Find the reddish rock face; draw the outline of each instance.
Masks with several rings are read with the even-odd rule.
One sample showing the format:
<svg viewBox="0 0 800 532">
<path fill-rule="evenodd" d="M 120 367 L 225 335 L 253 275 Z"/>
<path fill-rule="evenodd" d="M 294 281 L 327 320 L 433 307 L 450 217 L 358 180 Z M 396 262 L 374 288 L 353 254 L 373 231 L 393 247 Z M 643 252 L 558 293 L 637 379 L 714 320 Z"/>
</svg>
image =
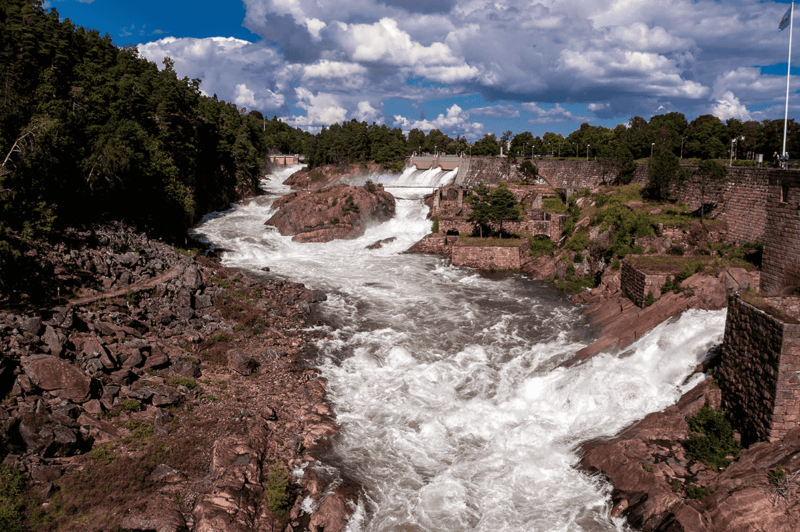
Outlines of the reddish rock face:
<svg viewBox="0 0 800 532">
<path fill-rule="evenodd" d="M 789 432 L 781 442 L 755 444 L 741 452 L 728 467 L 720 471 L 714 471 L 701 463 L 687 458 L 682 442 L 688 440 L 689 428 L 685 418 L 696 413 L 707 403 L 713 408 L 719 408 L 721 395 L 719 389 L 711 389 L 712 378 L 708 379 L 689 392 L 676 404 L 660 412 L 652 413 L 614 439 L 587 443 L 582 448 L 584 456 L 579 467 L 593 473 L 602 473 L 614 486 L 612 515 L 626 517 L 630 525 L 644 531 L 740 532 L 753 531 L 794 531 L 800 529 L 800 499 L 796 498 L 793 482 L 770 484 L 767 474 L 780 464 L 788 479 L 797 472 L 796 457 L 800 451 L 800 428 Z M 690 482 L 708 490 L 710 494 L 698 500 L 688 498 L 683 487 Z M 785 500 L 775 494 L 782 489 L 789 495 Z"/>
<path fill-rule="evenodd" d="M 297 192 L 283 197 L 275 202 L 278 212 L 265 223 L 277 227 L 282 235 L 294 235 L 293 241 L 306 242 L 326 242 L 336 239 L 354 239 L 364 234 L 367 225 L 371 222 L 383 222 L 391 218 L 395 211 L 395 201 L 392 195 L 378 188 L 371 192 L 364 187 L 338 187 L 313 193 Z"/>
<path fill-rule="evenodd" d="M 63 359 L 45 355 L 33 355 L 23 360 L 22 364 L 25 372 L 32 382 L 42 389 L 50 392 L 55 395 L 69 400 L 76 403 L 85 403 L 91 399 L 91 380 L 76 366 Z"/>
</svg>

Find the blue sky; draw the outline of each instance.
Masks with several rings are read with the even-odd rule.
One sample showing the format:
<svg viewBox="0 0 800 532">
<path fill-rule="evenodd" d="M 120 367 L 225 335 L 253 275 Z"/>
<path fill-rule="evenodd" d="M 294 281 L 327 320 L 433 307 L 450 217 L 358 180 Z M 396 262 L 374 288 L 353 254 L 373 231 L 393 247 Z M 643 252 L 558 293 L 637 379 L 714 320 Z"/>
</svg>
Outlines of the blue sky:
<svg viewBox="0 0 800 532">
<path fill-rule="evenodd" d="M 438 129 L 475 140 L 485 133 L 530 131 L 539 135 L 547 131 L 567 134 L 586 122 L 611 128 L 635 115 L 646 117 L 673 111 L 683 112 L 689 120 L 703 114 L 758 120 L 783 117 L 789 31 L 777 32 L 788 1 L 730 0 L 438 0 L 139 0 L 131 3 L 114 0 L 49 0 L 48 4 L 75 23 L 109 33 L 118 45 L 137 44 L 142 55 L 159 63 L 166 54 L 173 58 L 179 75 L 203 79 L 203 91 L 313 131 L 333 122 L 354 119 L 404 128 Z M 800 88 L 800 67 L 792 67 L 792 94 Z M 790 100 L 790 118 L 800 113 L 800 95 Z M 792 63 L 798 65 L 800 50 L 795 46 Z"/>
</svg>

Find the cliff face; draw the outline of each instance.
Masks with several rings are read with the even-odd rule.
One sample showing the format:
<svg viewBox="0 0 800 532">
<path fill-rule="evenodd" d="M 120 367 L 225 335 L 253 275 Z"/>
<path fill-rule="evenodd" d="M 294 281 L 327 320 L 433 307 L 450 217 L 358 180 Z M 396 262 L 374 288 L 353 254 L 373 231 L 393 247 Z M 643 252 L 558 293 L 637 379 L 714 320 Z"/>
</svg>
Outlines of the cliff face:
<svg viewBox="0 0 800 532">
<path fill-rule="evenodd" d="M 276 201 L 274 205 L 280 210 L 265 223 L 277 227 L 282 235 L 294 235 L 293 241 L 306 242 L 326 242 L 336 239 L 353 239 L 362 236 L 370 222 L 383 222 L 391 218 L 395 212 L 395 201 L 393 196 L 379 188 L 368 189 L 364 187 L 333 187 L 332 188 L 310 194 L 303 192 L 296 192 L 285 196 Z"/>
</svg>

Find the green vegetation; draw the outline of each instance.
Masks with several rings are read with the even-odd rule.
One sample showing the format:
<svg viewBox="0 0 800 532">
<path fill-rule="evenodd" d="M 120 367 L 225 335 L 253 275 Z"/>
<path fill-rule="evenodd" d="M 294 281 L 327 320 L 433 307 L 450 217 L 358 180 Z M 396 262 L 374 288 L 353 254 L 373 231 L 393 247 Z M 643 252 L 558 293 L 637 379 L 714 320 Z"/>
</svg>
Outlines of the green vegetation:
<svg viewBox="0 0 800 532">
<path fill-rule="evenodd" d="M 184 386 L 188 389 L 195 389 L 197 386 L 195 379 L 186 377 L 180 377 L 178 378 L 172 378 L 168 379 L 167 383 L 172 386 Z"/>
<path fill-rule="evenodd" d="M 505 183 L 501 182 L 491 189 L 480 183 L 467 198 L 467 202 L 473 207 L 468 219 L 478 225 L 479 235 L 483 238 L 483 228 L 488 224 L 498 224 L 498 230 L 493 232 L 503 237 L 503 221 L 520 221 L 523 217 L 523 208 L 518 203 L 514 195 Z"/>
<path fill-rule="evenodd" d="M 723 469 L 731 462 L 726 456 L 739 454 L 740 446 L 733 438 L 733 430 L 730 423 L 727 419 L 724 412 L 712 409 L 707 404 L 694 416 L 687 419 L 690 431 L 698 434 L 690 434 L 689 440 L 683 444 L 687 451 L 686 456 L 691 459 L 698 460 L 715 470 Z"/>
<path fill-rule="evenodd" d="M 556 245 L 550 238 L 544 235 L 536 235 L 530 238 L 530 255 L 533 257 L 539 257 L 551 254 Z"/>
<path fill-rule="evenodd" d="M 141 405 L 138 401 L 131 399 L 123 401 L 122 405 L 124 409 L 133 412 L 139 411 L 141 409 Z"/>
<path fill-rule="evenodd" d="M 702 499 L 712 493 L 709 489 L 697 486 L 695 486 L 690 482 L 683 487 L 688 498 L 698 500 Z"/>
<path fill-rule="evenodd" d="M 650 473 L 653 473 L 654 471 L 654 466 L 650 465 L 645 462 L 642 462 L 642 466 L 644 470 Z"/>
<path fill-rule="evenodd" d="M 581 251 L 587 249 L 589 245 L 589 235 L 582 231 L 573 234 L 573 236 L 568 239 L 565 244 L 564 249 L 570 251 Z"/>
<path fill-rule="evenodd" d="M 620 259 L 615 257 L 612 262 L 612 271 L 617 271 L 619 270 L 621 266 L 621 262 Z"/>
<path fill-rule="evenodd" d="M 280 462 L 275 462 L 270 469 L 266 478 L 261 480 L 264 488 L 267 501 L 267 507 L 273 515 L 280 517 L 286 517 L 290 503 L 290 496 L 288 484 L 288 477 L 281 466 Z"/>
<path fill-rule="evenodd" d="M 24 475 L 18 470 L 12 467 L 0 464 L 0 530 L 8 532 L 23 532 L 26 528 L 23 524 L 25 513 L 25 503 L 23 497 L 26 490 L 26 483 Z"/>
<path fill-rule="evenodd" d="M 558 196 L 545 198 L 542 204 L 542 209 L 547 212 L 557 213 L 564 214 L 568 212 L 568 208 Z"/>
<path fill-rule="evenodd" d="M 785 478 L 785 472 L 782 465 L 778 464 L 775 469 L 769 471 L 768 475 L 769 483 L 775 485 Z"/>
<path fill-rule="evenodd" d="M 652 292 L 648 292 L 648 293 L 644 300 L 644 307 L 648 307 L 652 305 L 656 302 L 656 298 L 654 296 Z"/>
<path fill-rule="evenodd" d="M 439 215 L 433 217 L 432 233 L 439 233 Z"/>
<path fill-rule="evenodd" d="M 231 341 L 233 339 L 229 336 L 221 333 L 217 333 L 219 334 L 216 334 L 212 337 L 213 341 L 218 343 Z"/>
<path fill-rule="evenodd" d="M 232 287 L 231 283 L 228 282 L 224 280 L 212 277 L 211 281 L 222 288 L 227 289 L 231 289 Z"/>
<path fill-rule="evenodd" d="M 667 277 L 665 282 L 661 289 L 662 294 L 670 292 L 681 293 L 683 290 L 680 285 L 680 281 L 675 280 L 671 277 Z"/>
</svg>

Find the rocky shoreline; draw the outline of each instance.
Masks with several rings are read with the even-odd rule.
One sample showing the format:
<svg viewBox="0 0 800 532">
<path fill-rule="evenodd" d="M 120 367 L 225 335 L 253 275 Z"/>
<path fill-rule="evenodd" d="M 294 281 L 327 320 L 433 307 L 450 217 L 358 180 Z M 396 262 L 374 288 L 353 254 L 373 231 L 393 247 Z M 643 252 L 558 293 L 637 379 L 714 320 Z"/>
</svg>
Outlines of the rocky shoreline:
<svg viewBox="0 0 800 532">
<path fill-rule="evenodd" d="M 40 243 L 30 252 L 43 278 L 52 277 L 62 302 L 48 308 L 0 311 L 0 446 L 4 479 L 22 476 L 24 483 L 6 514 L 46 530 L 139 530 L 178 531 L 305 530 L 330 532 L 343 530 L 357 500 L 358 486 L 328 473 L 317 473 L 313 465 L 338 428 L 325 394 L 326 381 L 305 365 L 316 342 L 326 338 L 321 329 L 314 331 L 314 306 L 326 296 L 296 283 L 232 271 L 207 258 L 185 256 L 165 244 L 119 226 L 73 233 L 58 245 Z M 82 287 L 70 298 L 68 288 Z"/>
</svg>

